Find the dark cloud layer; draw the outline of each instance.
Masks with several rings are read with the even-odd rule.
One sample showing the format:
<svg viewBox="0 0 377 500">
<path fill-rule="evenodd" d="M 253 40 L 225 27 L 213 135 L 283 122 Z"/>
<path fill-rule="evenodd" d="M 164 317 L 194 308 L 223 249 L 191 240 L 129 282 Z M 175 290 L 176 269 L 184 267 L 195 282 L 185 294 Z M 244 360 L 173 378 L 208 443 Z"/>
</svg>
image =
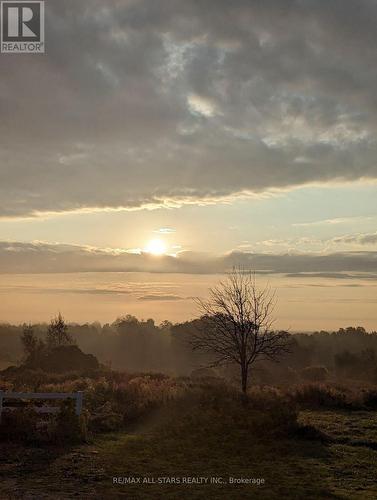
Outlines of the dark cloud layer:
<svg viewBox="0 0 377 500">
<path fill-rule="evenodd" d="M 201 274 L 222 273 L 230 270 L 235 266 L 253 270 L 262 274 L 285 274 L 289 276 L 372 279 L 377 279 L 377 252 L 342 252 L 327 254 L 272 254 L 241 252 L 234 252 L 220 256 L 190 252 L 182 252 L 176 257 L 166 255 L 158 257 L 146 253 L 134 254 L 71 245 L 39 243 L 0 242 L 0 273 L 48 273 L 71 272 L 144 272 Z M 146 294 L 141 300 L 157 300 L 154 296 Z M 170 296 L 162 300 L 173 300 L 178 298 Z"/>
<path fill-rule="evenodd" d="M 38 212 L 120 207 L 133 208 L 147 205 L 211 200 L 245 191 L 259 192 L 267 189 L 293 186 L 311 182 L 376 178 L 376 87 L 377 3 L 371 0 L 246 0 L 225 1 L 165 0 L 145 1 L 47 0 L 46 5 L 46 55 L 0 55 L 0 216 L 23 216 Z"/>
</svg>

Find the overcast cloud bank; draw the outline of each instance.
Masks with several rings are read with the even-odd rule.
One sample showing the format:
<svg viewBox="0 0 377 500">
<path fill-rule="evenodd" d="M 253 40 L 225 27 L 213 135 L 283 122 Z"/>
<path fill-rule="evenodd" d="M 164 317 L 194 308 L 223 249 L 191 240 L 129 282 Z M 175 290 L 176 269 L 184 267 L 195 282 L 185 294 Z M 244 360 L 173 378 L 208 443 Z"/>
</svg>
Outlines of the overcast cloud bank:
<svg viewBox="0 0 377 500">
<path fill-rule="evenodd" d="M 302 0 L 224 1 L 166 0 L 146 1 L 49 0 L 46 4 L 47 55 L 1 57 L 0 112 L 0 217 L 11 217 L 70 210 L 132 208 L 199 202 L 302 185 L 306 183 L 376 179 L 377 74 L 375 62 L 377 3 L 370 0 Z"/>
<path fill-rule="evenodd" d="M 81 272 L 144 272 L 201 274 L 224 273 L 236 266 L 266 274 L 280 273 L 295 276 L 313 276 L 315 272 L 320 277 L 342 278 L 349 277 L 372 279 L 377 279 L 377 251 L 367 251 L 340 252 L 327 254 L 313 253 L 295 253 L 275 254 L 244 252 L 234 251 L 225 255 L 218 256 L 205 253 L 181 252 L 176 256 L 156 256 L 146 253 L 136 254 L 118 250 L 101 249 L 90 247 L 71 245 L 39 243 L 0 242 L 0 273 L 38 273 Z"/>
</svg>

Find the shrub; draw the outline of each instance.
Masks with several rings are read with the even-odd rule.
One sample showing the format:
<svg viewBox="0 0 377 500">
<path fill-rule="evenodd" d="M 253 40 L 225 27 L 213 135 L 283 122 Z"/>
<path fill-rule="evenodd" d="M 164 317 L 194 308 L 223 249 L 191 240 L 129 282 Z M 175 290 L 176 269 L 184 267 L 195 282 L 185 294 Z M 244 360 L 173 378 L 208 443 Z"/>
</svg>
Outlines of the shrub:
<svg viewBox="0 0 377 500">
<path fill-rule="evenodd" d="M 61 405 L 59 413 L 52 419 L 48 429 L 48 433 L 51 441 L 60 444 L 74 444 L 87 441 L 87 414 L 84 412 L 78 417 L 75 412 L 74 402 L 71 400 L 64 400 Z"/>
<path fill-rule="evenodd" d="M 99 363 L 96 357 L 91 354 L 85 354 L 75 345 L 61 345 L 50 350 L 42 357 L 38 361 L 37 367 L 38 367 L 47 372 L 63 373 L 68 371 L 77 370 L 97 370 L 99 367 Z"/>
<path fill-rule="evenodd" d="M 368 408 L 375 410 L 377 409 L 377 390 L 375 389 L 371 389 L 373 390 L 368 390 L 364 392 L 362 400 L 363 400 L 364 405 Z"/>
<path fill-rule="evenodd" d="M 46 374 L 41 370 L 34 370 L 25 368 L 21 368 L 15 367 L 15 369 L 7 373 L 1 372 L 8 382 L 11 382 L 15 390 L 26 390 L 37 391 L 42 383 L 46 380 Z"/>
<path fill-rule="evenodd" d="M 17 441 L 36 444 L 45 443 L 53 443 L 62 445 L 78 443 L 87 440 L 87 416 L 84 414 L 78 417 L 75 413 L 73 400 L 67 400 L 62 403 L 59 413 L 55 415 L 47 414 L 38 414 L 32 407 L 28 406 L 11 411 L 7 411 L 3 412 L 0 428 L 0 439 L 3 441 Z"/>
<path fill-rule="evenodd" d="M 190 377 L 194 379 L 214 379 L 219 378 L 217 371 L 211 368 L 198 368 L 196 369 L 195 369 L 191 372 Z"/>
<path fill-rule="evenodd" d="M 259 417 L 256 422 L 258 425 L 258 430 L 262 435 L 266 433 L 276 435 L 282 435 L 292 432 L 297 426 L 297 419 L 298 415 L 295 402 L 285 396 L 279 391 L 273 388 L 266 389 L 255 389 L 250 392 L 250 407 L 255 411 L 259 411 Z M 263 416 L 262 420 L 260 417 L 261 413 Z"/>
<path fill-rule="evenodd" d="M 293 400 L 297 402 L 301 407 L 314 409 L 319 408 L 324 408 L 355 409 L 360 407 L 359 403 L 351 398 L 345 391 L 341 389 L 320 384 L 306 384 L 296 388 L 292 394 Z"/>
<path fill-rule="evenodd" d="M 161 374 L 153 374 L 132 376 L 125 374 L 117 374 L 109 377 L 103 377 L 96 381 L 92 381 L 85 390 L 85 403 L 91 414 L 90 421 L 91 428 L 99 430 L 101 429 L 105 430 L 108 426 L 106 422 L 105 414 L 108 414 L 111 421 L 109 430 L 115 430 L 116 426 L 120 427 L 119 418 L 120 414 L 123 424 L 127 424 L 132 423 L 167 402 L 177 397 L 183 389 L 184 384 Z"/>
<path fill-rule="evenodd" d="M 92 414 L 89 419 L 89 428 L 96 432 L 106 432 L 119 430 L 122 427 L 123 419 L 121 414 L 115 412 L 110 401 L 101 406 L 94 414 Z"/>
<path fill-rule="evenodd" d="M 2 414 L 2 418 L 0 426 L 0 440 L 3 441 L 12 441 L 10 442 L 20 441 L 29 443 L 37 441 L 41 439 L 41 436 L 38 430 L 38 416 L 35 411 L 29 408 L 18 408 L 14 411 L 4 411 Z"/>
<path fill-rule="evenodd" d="M 246 441 L 253 441 L 288 436 L 297 426 L 297 414 L 294 402 L 282 397 L 277 391 L 255 391 L 247 398 L 230 387 L 217 385 L 208 385 L 187 390 L 183 396 L 169 405 L 166 411 L 168 415 L 161 431 L 172 437 L 195 434 L 195 439 L 218 439 L 219 435 L 224 437 L 228 435 L 231 428 L 233 444 L 240 446 Z"/>
<path fill-rule="evenodd" d="M 303 378 L 311 382 L 322 382 L 328 379 L 329 375 L 329 373 L 326 367 L 324 366 L 311 366 L 304 368 L 301 372 L 302 379 Z"/>
<path fill-rule="evenodd" d="M 134 421 L 153 409 L 178 396 L 179 390 L 174 380 L 170 379 L 153 379 L 148 376 L 133 379 L 123 388 L 124 418 L 124 423 L 129 423 Z"/>
</svg>

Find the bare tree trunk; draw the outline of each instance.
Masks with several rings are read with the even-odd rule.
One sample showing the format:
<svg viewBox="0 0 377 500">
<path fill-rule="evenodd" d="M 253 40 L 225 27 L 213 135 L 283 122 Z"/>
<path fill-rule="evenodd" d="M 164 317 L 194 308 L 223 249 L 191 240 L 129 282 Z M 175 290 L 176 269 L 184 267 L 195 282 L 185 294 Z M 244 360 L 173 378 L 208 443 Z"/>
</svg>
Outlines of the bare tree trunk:
<svg viewBox="0 0 377 500">
<path fill-rule="evenodd" d="M 246 396 L 247 391 L 248 375 L 248 371 L 247 367 L 245 363 L 242 363 L 241 366 L 241 381 L 242 391 Z"/>
</svg>

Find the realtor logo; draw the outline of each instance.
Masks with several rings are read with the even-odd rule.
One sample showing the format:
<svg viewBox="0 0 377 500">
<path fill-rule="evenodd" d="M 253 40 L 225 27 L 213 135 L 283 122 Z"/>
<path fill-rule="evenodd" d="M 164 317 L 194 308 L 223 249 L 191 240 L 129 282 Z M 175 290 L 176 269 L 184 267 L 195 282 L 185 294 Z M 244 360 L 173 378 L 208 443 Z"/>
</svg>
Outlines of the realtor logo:
<svg viewBox="0 0 377 500">
<path fill-rule="evenodd" d="M 1 53 L 44 53 L 44 1 L 25 1 L 23 2 L 10 0 L 8 1 L 1 1 Z"/>
</svg>

